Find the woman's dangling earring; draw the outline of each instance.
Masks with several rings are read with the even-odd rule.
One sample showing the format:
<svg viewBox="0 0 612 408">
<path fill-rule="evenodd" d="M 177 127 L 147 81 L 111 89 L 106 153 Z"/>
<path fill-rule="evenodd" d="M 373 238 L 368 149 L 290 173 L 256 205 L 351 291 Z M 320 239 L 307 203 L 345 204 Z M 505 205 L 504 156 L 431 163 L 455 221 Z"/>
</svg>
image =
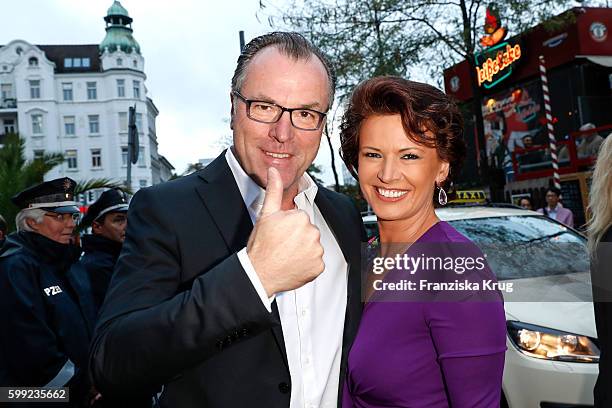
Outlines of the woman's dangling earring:
<svg viewBox="0 0 612 408">
<path fill-rule="evenodd" d="M 438 201 L 441 206 L 443 206 L 447 204 L 448 197 L 445 191 L 442 187 L 438 186 L 437 185 L 438 191 Z"/>
</svg>

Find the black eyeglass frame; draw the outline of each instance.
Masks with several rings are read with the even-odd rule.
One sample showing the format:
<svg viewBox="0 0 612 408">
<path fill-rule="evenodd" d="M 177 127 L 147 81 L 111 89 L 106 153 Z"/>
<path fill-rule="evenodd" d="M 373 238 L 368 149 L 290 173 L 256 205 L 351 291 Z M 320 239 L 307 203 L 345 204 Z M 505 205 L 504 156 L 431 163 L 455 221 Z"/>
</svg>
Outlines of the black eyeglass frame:
<svg viewBox="0 0 612 408">
<path fill-rule="evenodd" d="M 232 94 L 242 100 L 246 104 L 246 109 L 247 117 L 252 120 L 261 123 L 277 123 L 280 119 L 285 111 L 289 113 L 290 121 L 293 127 L 300 130 L 307 131 L 315 131 L 319 129 L 324 120 L 327 115 L 327 112 L 321 112 L 313 109 L 303 108 L 287 108 L 272 102 L 265 101 L 259 100 L 254 100 L 248 99 L 242 95 L 237 91 L 233 91 Z M 255 102 L 263 103 L 280 108 L 280 112 L 275 120 L 271 121 L 263 121 L 252 117 L 250 112 L 251 104 Z M 293 121 L 292 112 L 294 111 L 306 111 L 313 112 L 319 115 L 319 121 L 316 127 L 312 129 L 308 128 L 303 128 L 295 125 Z"/>
<path fill-rule="evenodd" d="M 65 222 L 71 219 L 72 219 L 73 222 L 77 223 L 80 219 L 80 213 L 61 213 L 47 212 L 43 215 L 54 219 L 59 222 Z M 65 217 L 65 215 L 71 214 L 71 217 Z"/>
</svg>

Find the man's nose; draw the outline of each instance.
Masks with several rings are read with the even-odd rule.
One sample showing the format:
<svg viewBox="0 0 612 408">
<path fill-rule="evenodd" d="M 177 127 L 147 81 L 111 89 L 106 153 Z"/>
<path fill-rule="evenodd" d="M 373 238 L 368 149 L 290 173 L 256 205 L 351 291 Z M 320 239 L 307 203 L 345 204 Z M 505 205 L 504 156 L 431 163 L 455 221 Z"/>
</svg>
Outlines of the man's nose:
<svg viewBox="0 0 612 408">
<path fill-rule="evenodd" d="M 282 143 L 286 142 L 292 138 L 294 133 L 294 129 L 291 122 L 290 112 L 284 111 L 281 115 L 280 119 L 272 126 L 270 131 L 270 135 L 279 142 Z"/>
</svg>

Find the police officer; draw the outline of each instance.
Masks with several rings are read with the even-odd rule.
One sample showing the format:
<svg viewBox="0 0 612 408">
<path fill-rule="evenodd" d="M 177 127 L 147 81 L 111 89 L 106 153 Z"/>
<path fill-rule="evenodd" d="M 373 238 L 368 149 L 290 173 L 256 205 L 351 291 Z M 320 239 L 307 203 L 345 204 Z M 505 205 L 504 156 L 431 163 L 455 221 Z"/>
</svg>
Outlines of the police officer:
<svg viewBox="0 0 612 408">
<path fill-rule="evenodd" d="M 80 223 L 84 226 L 91 227 L 92 233 L 83 235 L 81 239 L 84 252 L 79 262 L 85 270 L 90 279 L 94 303 L 97 311 L 101 307 L 112 275 L 115 264 L 119 256 L 126 233 L 128 204 L 123 193 L 115 189 L 111 189 L 102 193 L 98 200 L 91 205 Z M 117 407 L 148 408 L 152 406 L 152 396 L 139 394 L 137 395 L 126 395 L 120 400 L 113 400 L 100 395 L 96 398 L 95 408 L 113 408 Z"/>
<path fill-rule="evenodd" d="M 85 270 L 76 263 L 80 254 L 80 248 L 69 243 L 79 216 L 79 210 L 74 199 L 75 182 L 69 178 L 61 178 L 39 184 L 21 192 L 10 199 L 21 209 L 16 218 L 17 232 L 10 234 L 0 252 L 0 314 L 3 328 L 0 332 L 0 386 L 69 387 L 70 404 L 60 405 L 75 407 L 86 401 L 90 389 L 87 379 L 87 356 L 95 313 L 89 282 Z M 18 402 L 17 407 L 27 406 Z"/>
<path fill-rule="evenodd" d="M 124 196 L 119 190 L 111 189 L 102 193 L 98 200 L 90 206 L 81 224 L 92 227 L 92 233 L 82 236 L 82 242 L 84 253 L 80 261 L 87 271 L 90 278 L 94 300 L 97 310 L 101 306 L 112 275 L 113 269 L 120 253 L 127 226 L 127 217 L 128 205 Z"/>
</svg>

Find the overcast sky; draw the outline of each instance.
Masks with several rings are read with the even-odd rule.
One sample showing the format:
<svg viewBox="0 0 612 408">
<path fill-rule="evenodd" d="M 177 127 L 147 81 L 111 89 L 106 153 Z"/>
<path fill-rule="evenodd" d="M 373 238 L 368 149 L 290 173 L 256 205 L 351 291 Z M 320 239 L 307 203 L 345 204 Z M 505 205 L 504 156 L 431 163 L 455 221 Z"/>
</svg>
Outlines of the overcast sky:
<svg viewBox="0 0 612 408">
<path fill-rule="evenodd" d="M 139 43 L 145 60 L 146 85 L 150 96 L 160 111 L 157 121 L 157 133 L 160 153 L 167 157 L 180 174 L 188 165 L 202 158 L 213 157 L 219 152 L 216 140 L 231 135 L 228 122 L 230 81 L 239 51 L 239 30 L 245 30 L 246 41 L 270 30 L 266 23 L 257 22 L 256 14 L 259 4 L 257 0 L 223 0 L 219 1 L 201 0 L 122 0 L 121 4 L 126 8 L 133 19 L 134 36 Z M 21 39 L 33 44 L 99 44 L 105 36 L 103 16 L 114 1 L 106 0 L 2 0 L 2 28 L 0 32 L 0 44 L 6 44 L 15 39 Z M 317 162 L 328 163 L 327 145 L 323 140 Z"/>
</svg>

